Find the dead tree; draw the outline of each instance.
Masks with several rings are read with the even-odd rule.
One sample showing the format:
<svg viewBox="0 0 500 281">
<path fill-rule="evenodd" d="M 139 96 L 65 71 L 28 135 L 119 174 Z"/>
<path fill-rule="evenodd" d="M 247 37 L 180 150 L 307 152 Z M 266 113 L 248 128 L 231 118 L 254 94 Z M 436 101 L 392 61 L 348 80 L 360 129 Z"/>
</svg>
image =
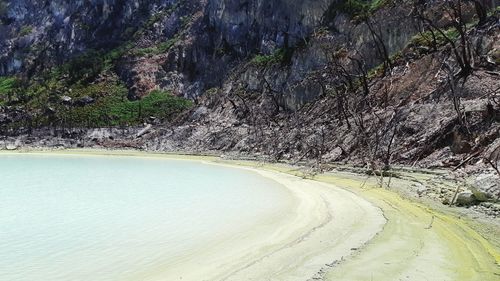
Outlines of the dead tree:
<svg viewBox="0 0 500 281">
<path fill-rule="evenodd" d="M 453 71 L 453 69 L 447 62 L 444 65 L 447 73 L 446 78 L 446 89 L 447 87 L 450 95 L 450 98 L 453 104 L 454 111 L 456 112 L 459 125 L 468 133 L 470 133 L 468 123 L 465 114 L 462 109 L 461 98 L 461 86 L 458 82 Z"/>
<path fill-rule="evenodd" d="M 391 71 L 392 67 L 392 63 L 389 52 L 386 45 L 384 40 L 382 34 L 381 26 L 372 21 L 371 17 L 366 17 L 364 21 L 370 32 L 371 36 L 381 60 L 383 61 L 383 67 L 384 75 Z"/>
<path fill-rule="evenodd" d="M 414 0 L 414 7 L 413 14 L 418 20 L 422 22 L 425 31 L 429 31 L 432 34 L 434 47 L 437 51 L 438 43 L 438 33 L 446 43 L 450 45 L 452 52 L 460 70 L 460 71 L 454 75 L 465 80 L 473 73 L 473 56 L 465 18 L 463 14 L 464 4 L 462 0 L 445 0 L 441 7 L 434 7 L 425 1 Z M 441 8 L 448 15 L 451 20 L 451 26 L 459 35 L 458 41 L 452 37 L 443 27 L 439 26 L 435 20 L 429 17 L 428 12 L 433 8 Z"/>
</svg>

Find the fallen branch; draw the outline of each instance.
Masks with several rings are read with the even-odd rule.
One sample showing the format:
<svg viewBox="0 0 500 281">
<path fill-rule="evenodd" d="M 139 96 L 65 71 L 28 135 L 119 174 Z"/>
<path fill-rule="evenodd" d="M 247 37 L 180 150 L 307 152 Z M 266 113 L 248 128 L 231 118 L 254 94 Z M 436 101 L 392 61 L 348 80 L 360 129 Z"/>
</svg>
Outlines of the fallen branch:
<svg viewBox="0 0 500 281">
<path fill-rule="evenodd" d="M 430 222 L 430 224 L 424 229 L 431 229 L 432 228 L 435 217 L 433 214 Z"/>
</svg>

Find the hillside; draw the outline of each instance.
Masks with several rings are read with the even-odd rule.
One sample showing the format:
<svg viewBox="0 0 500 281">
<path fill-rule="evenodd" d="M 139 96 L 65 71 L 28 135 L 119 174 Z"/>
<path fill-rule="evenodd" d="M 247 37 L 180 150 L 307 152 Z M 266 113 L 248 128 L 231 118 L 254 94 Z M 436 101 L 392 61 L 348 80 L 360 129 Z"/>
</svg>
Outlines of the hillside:
<svg viewBox="0 0 500 281">
<path fill-rule="evenodd" d="M 378 175 L 390 175 L 393 168 L 402 165 L 417 168 L 447 168 L 451 173 L 444 179 L 467 184 L 460 191 L 473 190 L 475 202 L 497 200 L 500 193 L 498 164 L 500 151 L 500 13 L 497 1 L 321 0 L 290 1 L 234 0 L 115 0 L 79 1 L 4 1 L 0 2 L 0 128 L 4 147 L 83 147 L 134 148 L 158 151 L 223 154 L 277 161 L 305 162 L 320 170 L 334 163 L 348 164 Z M 457 191 L 448 187 L 438 199 L 445 203 Z"/>
</svg>

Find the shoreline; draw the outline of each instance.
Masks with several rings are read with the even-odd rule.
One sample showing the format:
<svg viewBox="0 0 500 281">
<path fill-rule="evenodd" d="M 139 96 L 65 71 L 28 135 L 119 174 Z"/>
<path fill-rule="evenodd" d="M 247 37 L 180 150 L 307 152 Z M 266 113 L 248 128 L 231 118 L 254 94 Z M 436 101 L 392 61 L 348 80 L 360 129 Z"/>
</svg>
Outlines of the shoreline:
<svg viewBox="0 0 500 281">
<path fill-rule="evenodd" d="M 314 277 L 318 280 L 391 280 L 401 278 L 409 280 L 495 280 L 500 274 L 500 256 L 498 246 L 484 238 L 468 225 L 467 221 L 423 204 L 412 202 L 391 191 L 375 187 L 370 181 L 360 188 L 364 179 L 360 176 L 349 177 L 336 173 L 320 174 L 310 181 L 295 176 L 296 172 L 283 166 L 244 161 L 225 160 L 212 156 L 200 156 L 142 152 L 134 150 L 118 151 L 86 149 L 82 150 L 14 151 L 0 152 L 0 154 L 20 154 L 25 153 L 38 154 L 128 156 L 201 161 L 207 163 L 251 170 L 283 184 L 299 198 L 310 201 L 298 214 L 293 225 L 303 225 L 295 235 L 282 235 L 248 256 L 248 250 L 236 249 L 224 258 L 215 254 L 209 261 L 200 254 L 194 255 L 191 259 L 202 258 L 198 263 L 207 265 L 191 269 L 192 277 L 184 276 L 183 280 L 241 280 L 243 276 L 248 280 L 307 280 Z M 165 269 L 159 269 L 157 273 L 150 273 L 150 278 L 129 280 L 159 280 L 164 277 Z M 356 216 L 353 201 L 361 206 Z M 211 269 L 214 263 L 223 265 L 215 269 Z M 216 247 L 213 252 L 224 252 Z M 282 233 L 293 231 L 285 228 Z M 312 236 L 303 235 L 312 231 Z M 239 254 L 243 259 L 235 259 Z M 257 249 L 258 245 L 251 248 Z"/>
</svg>

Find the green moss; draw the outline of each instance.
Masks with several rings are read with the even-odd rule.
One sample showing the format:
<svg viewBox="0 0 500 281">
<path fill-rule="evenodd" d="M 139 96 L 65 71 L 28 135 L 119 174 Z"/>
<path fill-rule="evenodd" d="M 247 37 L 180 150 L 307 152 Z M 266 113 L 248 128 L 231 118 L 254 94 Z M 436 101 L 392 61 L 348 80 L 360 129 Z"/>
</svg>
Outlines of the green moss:
<svg viewBox="0 0 500 281">
<path fill-rule="evenodd" d="M 172 13 L 172 10 L 164 10 L 150 16 L 150 18 L 145 22 L 144 27 L 145 29 L 150 28 L 164 17 Z"/>
<path fill-rule="evenodd" d="M 357 16 L 368 12 L 370 6 L 368 2 L 359 0 L 346 0 L 348 1 L 343 1 L 338 7 L 338 11 L 340 11 L 349 15 L 353 16 Z"/>
<path fill-rule="evenodd" d="M 184 28 L 186 27 L 192 22 L 193 18 L 192 16 L 184 16 L 180 18 L 181 22 L 181 26 Z"/>
<path fill-rule="evenodd" d="M 152 28 L 154 24 L 158 22 L 167 16 L 171 15 L 174 11 L 178 9 L 178 4 L 173 5 L 170 9 L 163 10 L 151 15 L 148 20 L 144 22 L 143 26 L 136 31 L 133 38 L 137 38 L 144 34 L 145 31 Z"/>
<path fill-rule="evenodd" d="M 368 71 L 367 76 L 368 79 L 374 79 L 372 78 L 383 76 L 385 72 L 386 64 L 382 63 L 372 68 Z M 404 59 L 402 54 L 401 52 L 397 52 L 392 55 L 389 58 L 391 65 L 397 65 L 400 60 Z"/>
</svg>

